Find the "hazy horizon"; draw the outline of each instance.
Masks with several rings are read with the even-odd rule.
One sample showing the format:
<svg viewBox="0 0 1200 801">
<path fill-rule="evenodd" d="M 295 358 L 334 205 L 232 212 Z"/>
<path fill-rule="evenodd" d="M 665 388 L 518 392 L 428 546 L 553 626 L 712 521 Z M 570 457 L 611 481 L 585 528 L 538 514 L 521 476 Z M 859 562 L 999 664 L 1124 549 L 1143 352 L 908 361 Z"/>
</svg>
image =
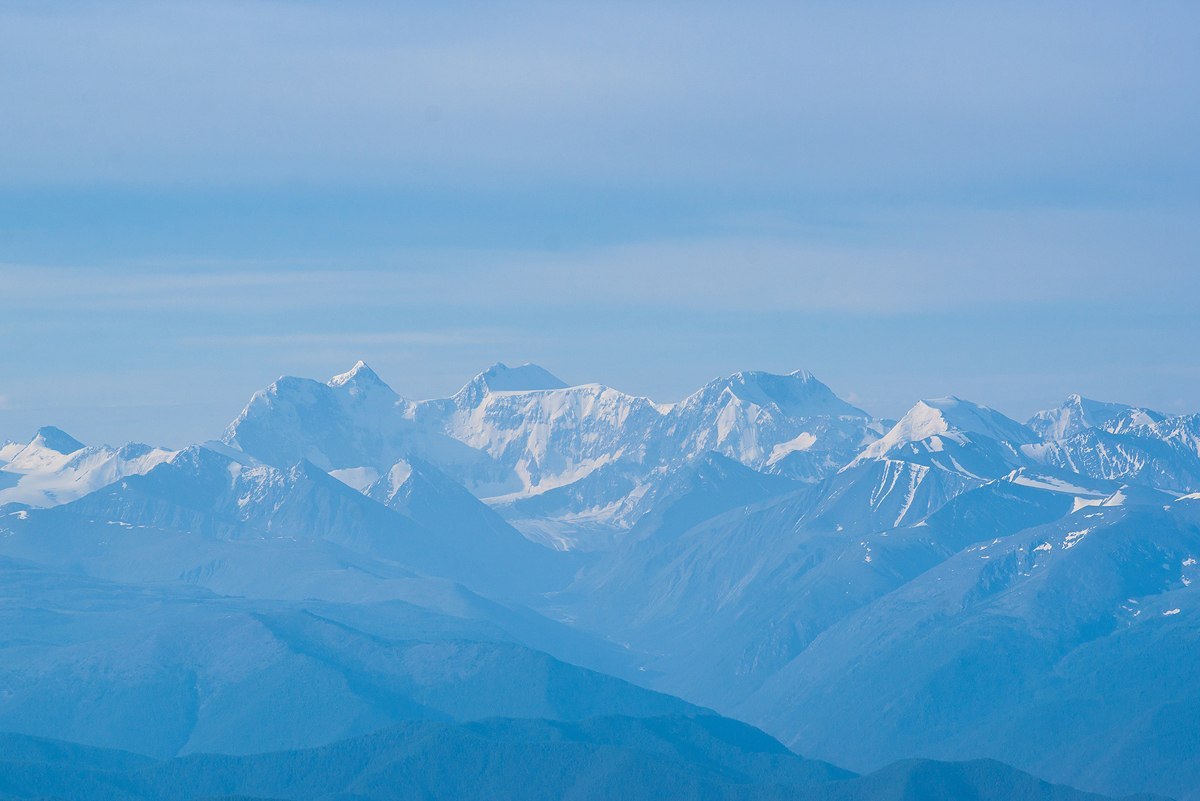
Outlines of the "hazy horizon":
<svg viewBox="0 0 1200 801">
<path fill-rule="evenodd" d="M 1195 5 L 887 4 L 767 4 L 733 10 L 719 4 L 466 7 L 466 12 L 387 4 L 131 3 L 6 4 L 0 16 L 0 98 L 21 111 L 0 128 L 0 301 L 0 437 L 21 439 L 39 424 L 56 424 L 89 441 L 143 439 L 177 444 L 217 433 L 254 392 L 282 373 L 326 378 L 362 357 L 406 397 L 447 395 L 492 361 L 540 363 L 570 381 L 596 381 L 662 401 L 675 401 L 713 377 L 747 369 L 808 371 L 873 413 L 896 418 L 919 398 L 955 393 L 1022 419 L 1073 392 L 1180 413 L 1200 409 L 1196 297 L 1200 296 L 1200 166 Z"/>
</svg>

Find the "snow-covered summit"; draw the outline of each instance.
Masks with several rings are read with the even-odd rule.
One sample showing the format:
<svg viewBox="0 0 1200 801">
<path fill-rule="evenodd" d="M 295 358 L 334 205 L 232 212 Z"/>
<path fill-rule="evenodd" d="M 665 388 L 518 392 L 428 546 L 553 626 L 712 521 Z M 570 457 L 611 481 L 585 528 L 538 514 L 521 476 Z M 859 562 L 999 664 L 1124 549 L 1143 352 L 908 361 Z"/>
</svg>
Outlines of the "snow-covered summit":
<svg viewBox="0 0 1200 801">
<path fill-rule="evenodd" d="M 918 401 L 890 431 L 864 451 L 864 455 L 881 456 L 888 450 L 902 444 L 923 440 L 935 436 L 942 436 L 960 444 L 967 442 L 971 434 L 986 436 L 996 440 L 1027 444 L 1035 439 L 1033 431 L 993 409 L 953 396 Z"/>
<path fill-rule="evenodd" d="M 722 398 L 735 399 L 742 404 L 750 404 L 791 417 L 833 416 L 870 417 L 867 413 L 841 399 L 827 386 L 807 371 L 799 370 L 785 375 L 757 371 L 745 371 L 711 381 L 675 407 L 681 411 L 717 402 Z"/>
<path fill-rule="evenodd" d="M 1169 416 L 1154 410 L 1129 404 L 1095 401 L 1073 393 L 1059 407 L 1038 412 L 1030 419 L 1029 426 L 1043 437 L 1044 441 L 1023 446 L 1022 451 L 1030 459 L 1042 464 L 1100 479 L 1130 481 L 1161 489 L 1184 492 L 1200 487 L 1200 415 Z"/>
<path fill-rule="evenodd" d="M 335 388 L 345 387 L 352 390 L 356 389 L 385 388 L 391 392 L 391 388 L 363 361 L 359 360 L 350 370 L 333 377 L 327 382 L 328 386 Z"/>
<path fill-rule="evenodd" d="M 512 368 L 502 363 L 497 362 L 478 375 L 474 380 L 483 384 L 492 392 L 549 390 L 565 388 L 569 385 L 537 364 L 527 363 Z"/>
<path fill-rule="evenodd" d="M 71 455 L 84 449 L 85 445 L 61 429 L 53 426 L 45 426 L 38 429 L 28 443 L 22 446 L 6 448 L 7 456 L 4 469 L 9 472 L 25 474 L 39 472 L 64 464 Z"/>
<path fill-rule="evenodd" d="M 487 395 L 496 393 L 517 392 L 532 392 L 556 390 L 568 388 L 568 384 L 536 364 L 526 363 L 512 368 L 499 361 L 478 374 L 455 394 L 452 399 L 459 408 L 471 408 L 479 405 Z"/>
<path fill-rule="evenodd" d="M 413 447 L 412 422 L 408 418 L 412 404 L 399 396 L 364 362 L 358 361 L 354 367 L 326 382 L 288 376 L 281 377 L 265 389 L 255 393 L 237 419 L 230 424 L 222 438 L 223 443 L 277 467 L 286 467 L 306 458 L 325 470 L 365 466 L 386 467 Z"/>
<path fill-rule="evenodd" d="M 919 401 L 882 437 L 869 445 L 851 462 L 850 466 L 881 459 L 895 459 L 937 466 L 978 477 L 995 477 L 1022 463 L 1016 447 L 1038 440 L 1032 430 L 992 409 L 954 396 Z"/>
<path fill-rule="evenodd" d="M 30 447 L 38 447 L 48 449 L 64 455 L 73 453 L 85 447 L 83 443 L 56 426 L 44 426 L 38 429 L 34 437 L 30 443 Z"/>
<path fill-rule="evenodd" d="M 408 402 L 396 395 L 362 362 L 327 383 L 284 377 L 257 394 L 225 434 L 225 444 L 279 468 L 305 458 L 361 489 L 390 471 L 397 462 L 416 457 L 446 474 L 480 498 L 502 505 L 567 486 L 574 486 L 570 515 L 621 507 L 622 498 L 612 494 L 647 487 L 656 471 L 671 470 L 710 450 L 753 468 L 811 482 L 831 474 L 882 433 L 886 425 L 848 403 L 805 370 L 782 375 L 756 371 L 741 372 L 712 381 L 677 404 L 668 405 L 599 384 L 569 385 L 540 366 L 495 364 L 481 372 L 450 398 Z M 588 481 L 589 476 L 608 467 L 619 480 Z"/>
<path fill-rule="evenodd" d="M 1157 412 L 1120 403 L 1103 402 L 1085 398 L 1078 394 L 1071 394 L 1059 407 L 1038 412 L 1027 422 L 1027 426 L 1044 438 L 1050 440 L 1062 440 L 1091 428 L 1101 428 L 1116 434 L 1133 426 L 1152 424 L 1162 420 L 1166 416 Z"/>
<path fill-rule="evenodd" d="M 57 427 L 47 426 L 39 429 L 29 443 L 22 446 L 6 446 L 3 459 L 0 463 L 0 503 L 19 502 L 38 507 L 48 507 L 74 500 L 127 475 L 142 473 L 171 458 L 175 452 L 134 442 L 118 448 L 105 445 L 88 447 Z"/>
<path fill-rule="evenodd" d="M 868 413 L 846 402 L 808 372 L 801 370 L 782 375 L 750 370 L 714 380 L 670 409 L 661 436 L 677 457 L 687 458 L 707 450 L 720 453 L 756 469 L 767 469 L 805 480 L 816 480 L 840 467 L 866 444 L 877 438 L 882 429 Z"/>
</svg>

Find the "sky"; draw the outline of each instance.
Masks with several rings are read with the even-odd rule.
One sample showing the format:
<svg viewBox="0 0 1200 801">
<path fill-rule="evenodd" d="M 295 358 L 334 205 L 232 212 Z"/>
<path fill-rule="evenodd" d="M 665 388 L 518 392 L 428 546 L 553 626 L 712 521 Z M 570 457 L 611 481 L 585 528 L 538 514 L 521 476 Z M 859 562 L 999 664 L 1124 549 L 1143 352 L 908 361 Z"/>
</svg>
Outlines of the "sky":
<svg viewBox="0 0 1200 801">
<path fill-rule="evenodd" d="M 842 396 L 881 416 L 898 417 L 918 399 L 956 393 L 1021 419 L 1073 392 L 1181 413 L 1200 409 L 1200 6 L 1193 2 L 518 3 L 264 2 L 13 2 L 0 7 L 0 439 L 27 440 L 37 426 L 55 423 L 87 442 L 147 441 L 177 446 L 217 436 L 253 393 L 282 374 L 327 378 L 363 358 L 400 393 L 413 399 L 448 395 L 492 362 L 538 362 L 568 382 L 600 382 L 666 402 L 679 399 L 714 377 L 746 369 L 812 371 Z"/>
</svg>

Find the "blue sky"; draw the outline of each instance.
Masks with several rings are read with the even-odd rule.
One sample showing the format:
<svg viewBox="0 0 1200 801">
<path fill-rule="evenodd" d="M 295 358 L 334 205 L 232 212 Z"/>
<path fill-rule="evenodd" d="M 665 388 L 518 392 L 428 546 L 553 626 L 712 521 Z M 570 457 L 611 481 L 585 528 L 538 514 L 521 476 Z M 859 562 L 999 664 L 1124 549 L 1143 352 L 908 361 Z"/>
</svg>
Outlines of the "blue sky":
<svg viewBox="0 0 1200 801">
<path fill-rule="evenodd" d="M 327 377 L 363 357 L 403 395 L 446 395 L 492 361 L 537 361 L 569 381 L 598 381 L 668 401 L 735 369 L 808 370 L 875 413 L 897 416 L 917 399 L 953 392 L 1021 417 L 1074 391 L 1181 412 L 1200 409 L 1200 86 L 1200 8 L 1193 3 L 686 3 L 513 4 L 13 2 L 0 13 L 0 438 L 25 439 L 36 425 L 56 422 L 87 441 L 139 439 L 175 444 L 216 435 L 252 392 L 282 373 Z"/>
</svg>

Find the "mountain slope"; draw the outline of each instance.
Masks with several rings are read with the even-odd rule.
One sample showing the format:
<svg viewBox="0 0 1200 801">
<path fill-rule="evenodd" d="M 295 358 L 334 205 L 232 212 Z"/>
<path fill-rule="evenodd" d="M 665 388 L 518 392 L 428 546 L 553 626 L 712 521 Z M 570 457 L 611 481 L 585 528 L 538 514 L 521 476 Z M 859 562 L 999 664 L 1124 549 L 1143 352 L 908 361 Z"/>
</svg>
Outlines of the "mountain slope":
<svg viewBox="0 0 1200 801">
<path fill-rule="evenodd" d="M 655 512 L 645 518 L 622 545 L 583 570 L 573 586 L 550 599 L 549 611 L 630 644 L 657 687 L 728 712 L 802 652 L 825 631 L 874 600 L 906 584 L 967 547 L 1063 518 L 1073 512 L 1080 492 L 1097 504 L 1116 488 L 1065 487 L 1023 471 L 958 494 L 914 525 L 890 526 L 853 525 L 843 514 L 858 507 L 859 500 L 841 483 L 852 471 L 818 485 L 768 484 L 765 476 L 733 462 L 716 458 L 698 465 L 688 480 L 679 480 L 677 493 L 661 497 Z M 779 714 L 794 715 L 799 706 L 786 706 Z"/>
<path fill-rule="evenodd" d="M 990 756 L 1063 782 L 1121 792 L 1147 789 L 1192 799 L 1200 780 L 1193 754 L 1198 744 L 1191 721 L 1197 710 L 1191 679 L 1200 668 L 1200 645 L 1193 607 L 1198 603 L 1195 560 L 1200 548 L 1200 502 L 1192 500 L 1141 505 L 1122 492 L 1094 505 L 1085 505 L 1060 520 L 969 547 L 829 628 L 763 687 L 740 711 L 804 750 L 865 768 L 911 754 L 957 759 Z M 788 714 L 794 708 L 808 711 L 803 719 Z"/>
<path fill-rule="evenodd" d="M 385 499 L 392 509 L 303 461 L 286 470 L 259 464 L 245 465 L 209 449 L 193 446 L 142 476 L 132 476 L 70 504 L 66 511 L 86 517 L 163 530 L 201 534 L 218 539 L 242 540 L 253 539 L 328 542 L 354 552 L 394 562 L 421 573 L 449 578 L 501 596 L 535 592 L 559 580 L 554 577 L 569 567 L 559 555 L 526 540 L 460 488 L 428 469 L 409 472 L 408 478 Z"/>
<path fill-rule="evenodd" d="M 497 615 L 495 621 L 405 603 L 354 604 L 223 597 L 177 584 L 121 585 L 0 558 L 0 575 L 7 590 L 0 602 L 5 639 L 0 645 L 0 729 L 161 755 L 207 750 L 240 753 L 310 746 L 368 732 L 405 719 L 467 720 L 499 715 L 575 719 L 602 714 L 649 715 L 695 711 L 686 703 L 562 661 L 520 644 L 521 622 Z"/>
<path fill-rule="evenodd" d="M 168 750 L 249 749 L 257 729 L 280 750 L 322 743 L 415 718 L 446 724 L 434 738 L 475 743 L 453 724 L 483 716 L 578 719 L 589 715 L 692 714 L 694 709 L 571 665 L 602 671 L 747 720 L 810 752 L 865 770 L 910 757 L 1001 760 L 1056 780 L 1107 792 L 1157 791 L 1188 796 L 1200 782 L 1192 677 L 1200 668 L 1194 606 L 1200 542 L 1200 417 L 1074 397 L 1024 424 L 956 396 L 922 401 L 893 425 L 848 404 L 808 373 L 742 372 L 714 380 L 676 404 L 661 404 L 598 384 L 569 385 L 536 365 L 490 366 L 448 399 L 405 400 L 362 363 L 326 382 L 284 377 L 254 396 L 220 442 L 181 450 L 88 448 L 57 429 L 44 429 L 30 443 L 0 447 L 0 555 L 24 561 L 0 578 L 6 637 L 0 639 L 0 720 L 81 739 L 103 732 L 119 744 L 163 742 Z M 912 796 L 989 797 L 1005 767 L 914 762 L 837 785 Z M 649 776 L 658 754 L 527 720 L 501 736 L 537 730 L 554 742 L 568 741 L 604 781 L 554 789 L 618 791 L 620 770 L 594 758 L 593 745 Z M 662 769 L 695 791 L 737 795 L 726 774 L 674 763 Z M 1047 789 L 1035 781 L 1012 780 L 1033 798 Z"/>
</svg>

